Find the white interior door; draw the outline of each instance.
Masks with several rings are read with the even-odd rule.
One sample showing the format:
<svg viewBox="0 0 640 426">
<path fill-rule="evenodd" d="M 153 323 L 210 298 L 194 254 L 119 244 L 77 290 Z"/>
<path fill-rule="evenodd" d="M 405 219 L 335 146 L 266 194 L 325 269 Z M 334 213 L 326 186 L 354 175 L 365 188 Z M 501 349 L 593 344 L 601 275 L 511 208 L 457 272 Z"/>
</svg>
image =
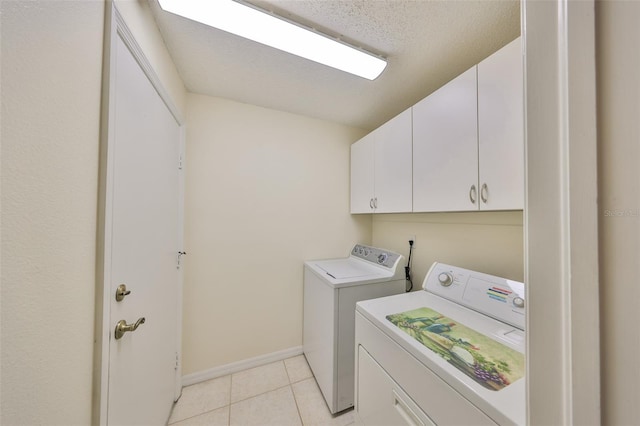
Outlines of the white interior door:
<svg viewBox="0 0 640 426">
<path fill-rule="evenodd" d="M 115 44 L 115 76 L 112 81 L 112 125 L 111 206 L 107 205 L 112 217 L 110 281 L 110 312 L 111 334 L 109 347 L 108 400 L 107 423 L 113 425 L 136 424 L 166 424 L 175 396 L 178 344 L 180 273 L 177 267 L 177 255 L 181 247 L 179 166 L 180 146 L 180 127 L 151 82 L 119 35 Z M 118 340 L 114 332 L 117 321 L 124 320 L 128 324 L 134 324 L 141 318 L 145 319 L 135 331 L 127 332 Z M 129 294 L 119 301 L 114 297 L 120 284 L 125 284 Z"/>
</svg>

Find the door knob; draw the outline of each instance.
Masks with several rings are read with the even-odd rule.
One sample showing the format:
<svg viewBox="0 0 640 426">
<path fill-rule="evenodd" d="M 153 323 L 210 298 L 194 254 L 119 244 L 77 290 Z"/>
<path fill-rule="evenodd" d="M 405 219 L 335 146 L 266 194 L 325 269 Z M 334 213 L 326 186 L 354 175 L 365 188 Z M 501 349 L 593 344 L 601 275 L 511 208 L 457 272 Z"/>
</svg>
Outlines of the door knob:
<svg viewBox="0 0 640 426">
<path fill-rule="evenodd" d="M 127 289 L 125 284 L 121 284 L 117 287 L 116 291 L 115 300 L 119 302 L 123 300 L 125 296 L 130 295 L 131 291 Z"/>
<path fill-rule="evenodd" d="M 117 340 L 123 337 L 126 332 L 132 332 L 136 330 L 141 324 L 145 323 L 145 318 L 141 317 L 133 324 L 127 324 L 125 320 L 121 320 L 116 324 L 115 331 L 115 339 Z"/>
</svg>

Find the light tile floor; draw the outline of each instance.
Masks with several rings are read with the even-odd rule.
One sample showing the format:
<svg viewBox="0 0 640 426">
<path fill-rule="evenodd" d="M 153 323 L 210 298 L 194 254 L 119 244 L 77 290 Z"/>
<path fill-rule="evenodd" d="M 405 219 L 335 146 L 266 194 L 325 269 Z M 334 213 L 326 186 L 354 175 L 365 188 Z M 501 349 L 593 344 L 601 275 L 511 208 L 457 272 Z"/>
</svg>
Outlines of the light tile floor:
<svg viewBox="0 0 640 426">
<path fill-rule="evenodd" d="M 184 388 L 180 400 L 176 403 L 169 421 L 170 425 L 183 426 L 192 425 L 285 426 L 292 425 L 345 426 L 354 424 L 353 410 L 347 410 L 335 416 L 331 415 L 304 356 L 301 355 L 189 386 Z"/>
</svg>

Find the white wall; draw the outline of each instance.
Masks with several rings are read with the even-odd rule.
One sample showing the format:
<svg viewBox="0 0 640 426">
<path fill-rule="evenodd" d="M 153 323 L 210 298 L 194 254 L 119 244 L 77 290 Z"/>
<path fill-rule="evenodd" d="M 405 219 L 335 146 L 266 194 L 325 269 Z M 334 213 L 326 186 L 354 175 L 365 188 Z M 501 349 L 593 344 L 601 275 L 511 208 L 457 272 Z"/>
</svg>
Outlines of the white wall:
<svg viewBox="0 0 640 426">
<path fill-rule="evenodd" d="M 4 425 L 63 424 L 89 424 L 91 417 L 92 355 L 93 340 L 96 207 L 98 168 L 98 147 L 104 3 L 99 1 L 1 1 L 2 109 L 2 285 L 1 293 L 2 386 L 0 423 Z"/>
<path fill-rule="evenodd" d="M 637 424 L 640 418 L 640 370 L 637 356 L 640 352 L 640 261 L 640 121 L 640 26 L 640 2 L 600 1 L 596 3 L 597 88 L 598 96 L 599 202 L 600 271 L 602 387 L 602 425 L 626 425 Z"/>
<path fill-rule="evenodd" d="M 197 373 L 222 365 L 302 345 L 302 292 L 303 260 L 308 259 L 347 256 L 352 245 L 358 242 L 368 243 L 371 235 L 371 216 L 350 216 L 349 211 L 349 145 L 363 135 L 365 131 L 310 118 L 206 96 L 189 94 L 187 98 L 186 255 L 184 297 L 183 374 Z"/>
<path fill-rule="evenodd" d="M 91 423 L 92 362 L 94 331 L 95 262 L 103 31 L 105 5 L 103 1 L 5 1 L 1 1 L 2 203 L 1 375 L 2 383 L 0 424 L 15 425 L 51 424 L 84 425 Z M 146 2 L 117 0 L 119 8 L 178 107 L 184 106 L 184 88 L 167 54 Z"/>
<path fill-rule="evenodd" d="M 523 242 L 523 218 L 522 211 L 502 212 L 440 213 L 430 213 L 373 215 L 373 245 L 402 253 L 406 258 L 409 253 L 408 238 L 415 235 L 415 240 L 412 258 L 412 274 L 414 290 L 420 289 L 429 267 L 436 261 L 455 265 L 523 282 L 524 247 Z"/>
</svg>

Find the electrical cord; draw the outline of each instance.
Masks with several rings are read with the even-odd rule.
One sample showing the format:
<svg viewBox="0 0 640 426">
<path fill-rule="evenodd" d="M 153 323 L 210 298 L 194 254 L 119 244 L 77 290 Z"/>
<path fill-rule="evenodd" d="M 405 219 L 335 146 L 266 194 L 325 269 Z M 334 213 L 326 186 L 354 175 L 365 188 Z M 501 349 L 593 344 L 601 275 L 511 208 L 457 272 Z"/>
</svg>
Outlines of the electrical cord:
<svg viewBox="0 0 640 426">
<path fill-rule="evenodd" d="M 405 267 L 405 278 L 409 283 L 409 287 L 404 289 L 406 292 L 410 292 L 413 288 L 413 284 L 411 276 L 411 262 L 412 250 L 414 241 L 409 239 L 409 243 L 410 249 L 407 264 Z"/>
</svg>

